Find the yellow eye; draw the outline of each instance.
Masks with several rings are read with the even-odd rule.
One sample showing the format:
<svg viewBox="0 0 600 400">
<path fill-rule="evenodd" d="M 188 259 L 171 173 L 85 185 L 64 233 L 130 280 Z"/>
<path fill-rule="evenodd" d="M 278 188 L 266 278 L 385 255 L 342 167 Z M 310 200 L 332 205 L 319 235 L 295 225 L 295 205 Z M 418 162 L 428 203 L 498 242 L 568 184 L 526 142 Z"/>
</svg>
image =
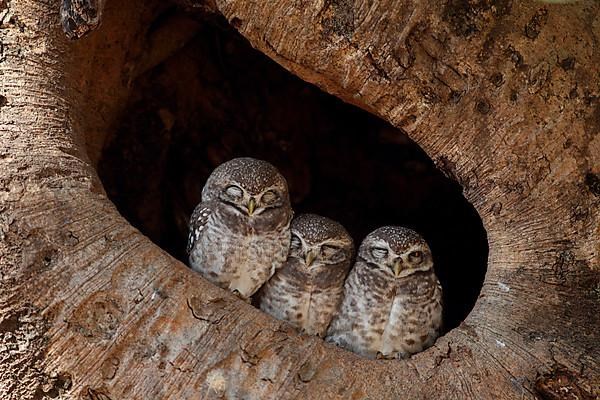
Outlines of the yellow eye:
<svg viewBox="0 0 600 400">
<path fill-rule="evenodd" d="M 409 260 L 413 263 L 419 264 L 420 263 L 423 261 L 423 253 L 420 251 L 414 251 L 409 254 Z"/>
<path fill-rule="evenodd" d="M 274 191 L 270 190 L 266 192 L 265 192 L 261 198 L 261 202 L 266 205 L 270 205 L 274 203 L 278 200 L 278 196 Z"/>
<path fill-rule="evenodd" d="M 338 247 L 330 245 L 322 245 L 320 251 L 322 257 L 325 258 L 330 258 L 336 255 L 340 250 Z"/>
</svg>

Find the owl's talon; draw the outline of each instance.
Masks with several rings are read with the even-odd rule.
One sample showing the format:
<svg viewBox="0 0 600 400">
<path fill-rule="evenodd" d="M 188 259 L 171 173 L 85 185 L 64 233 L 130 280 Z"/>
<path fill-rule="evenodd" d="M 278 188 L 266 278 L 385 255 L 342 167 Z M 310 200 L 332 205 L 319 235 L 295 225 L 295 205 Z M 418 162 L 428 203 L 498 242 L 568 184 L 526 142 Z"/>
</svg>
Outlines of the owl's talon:
<svg viewBox="0 0 600 400">
<path fill-rule="evenodd" d="M 376 358 L 380 360 L 389 360 L 402 359 L 402 353 L 396 352 L 391 353 L 386 355 L 380 352 L 377 352 L 377 354 Z"/>
<path fill-rule="evenodd" d="M 237 289 L 235 289 L 231 292 L 235 295 L 240 299 L 247 303 L 250 303 L 250 298 L 247 298 L 242 295 Z"/>
</svg>

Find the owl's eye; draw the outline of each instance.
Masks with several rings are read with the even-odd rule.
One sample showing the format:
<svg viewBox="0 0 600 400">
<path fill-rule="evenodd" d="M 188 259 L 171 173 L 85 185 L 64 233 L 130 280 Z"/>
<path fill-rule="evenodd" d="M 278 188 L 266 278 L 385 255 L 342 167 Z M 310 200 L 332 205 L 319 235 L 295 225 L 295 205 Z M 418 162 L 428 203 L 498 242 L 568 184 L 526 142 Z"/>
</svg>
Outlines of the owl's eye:
<svg viewBox="0 0 600 400">
<path fill-rule="evenodd" d="M 336 262 L 340 261 L 343 257 L 343 253 L 342 249 L 336 246 L 330 245 L 322 245 L 320 248 L 320 257 L 324 260 L 328 260 Z"/>
<path fill-rule="evenodd" d="M 423 261 L 423 253 L 420 251 L 414 251 L 409 254 L 409 259 L 412 263 L 419 264 Z"/>
<path fill-rule="evenodd" d="M 225 193 L 230 197 L 236 199 L 242 198 L 243 196 L 243 192 L 241 188 L 235 185 L 230 185 L 225 189 Z"/>
<path fill-rule="evenodd" d="M 274 191 L 270 190 L 263 194 L 261 198 L 261 202 L 265 205 L 271 205 L 278 201 L 278 196 Z"/>
<path fill-rule="evenodd" d="M 296 252 L 302 248 L 302 244 L 301 240 L 297 235 L 293 234 L 292 234 L 291 238 L 290 247 L 291 251 Z"/>
<path fill-rule="evenodd" d="M 388 253 L 387 249 L 381 248 L 373 248 L 371 251 L 373 257 L 379 259 L 386 257 Z"/>
</svg>

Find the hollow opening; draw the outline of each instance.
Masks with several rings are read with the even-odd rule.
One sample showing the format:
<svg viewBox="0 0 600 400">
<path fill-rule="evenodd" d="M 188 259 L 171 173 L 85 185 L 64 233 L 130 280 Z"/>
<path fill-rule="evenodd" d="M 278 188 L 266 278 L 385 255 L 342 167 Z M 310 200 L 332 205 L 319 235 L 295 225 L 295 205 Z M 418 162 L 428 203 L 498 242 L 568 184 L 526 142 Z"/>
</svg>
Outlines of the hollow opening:
<svg viewBox="0 0 600 400">
<path fill-rule="evenodd" d="M 116 131 L 107 140 L 99 165 L 99 174 L 110 197 L 124 216 L 136 227 L 175 257 L 187 264 L 185 252 L 189 216 L 201 197 L 201 190 L 208 176 L 217 165 L 234 157 L 249 156 L 266 160 L 277 166 L 288 182 L 295 213 L 313 212 L 337 220 L 346 227 L 358 245 L 369 232 L 382 225 L 401 225 L 419 231 L 432 248 L 436 271 L 444 290 L 444 326 L 446 331 L 459 325 L 474 306 L 482 286 L 487 264 L 488 245 L 482 222 L 475 210 L 462 195 L 460 186 L 442 174 L 424 152 L 401 131 L 362 110 L 347 104 L 292 75 L 253 47 L 223 20 L 214 17 L 195 25 L 197 32 L 182 48 L 144 73 L 133 83 L 127 108 Z M 177 18 L 189 18 L 172 11 Z"/>
</svg>

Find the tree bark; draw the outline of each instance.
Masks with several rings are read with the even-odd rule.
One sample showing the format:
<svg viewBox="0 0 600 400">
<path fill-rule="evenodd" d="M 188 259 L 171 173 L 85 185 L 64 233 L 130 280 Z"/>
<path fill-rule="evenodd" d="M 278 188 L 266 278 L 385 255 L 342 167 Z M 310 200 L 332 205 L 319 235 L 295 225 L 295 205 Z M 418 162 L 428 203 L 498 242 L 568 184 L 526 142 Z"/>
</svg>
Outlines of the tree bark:
<svg viewBox="0 0 600 400">
<path fill-rule="evenodd" d="M 487 229 L 490 254 L 485 284 L 475 308 L 461 325 L 438 340 L 434 347 L 405 361 L 369 361 L 324 343 L 320 339 L 297 335 L 291 329 L 203 280 L 131 227 L 106 197 L 95 168 L 105 138 L 117 122 L 132 81 L 156 56 L 150 26 L 163 2 L 108 2 L 99 28 L 78 42 L 69 42 L 60 28 L 59 1 L 12 0 L 0 2 L 0 290 L 0 399 L 78 398 L 101 399 L 216 398 L 496 398 L 596 398 L 600 389 L 600 280 L 599 276 L 600 226 L 600 3 L 591 1 L 560 5 L 529 2 L 403 1 L 216 1 L 217 9 L 256 47 L 296 75 L 404 129 L 447 174 L 462 184 L 466 198 L 476 207 Z"/>
</svg>

